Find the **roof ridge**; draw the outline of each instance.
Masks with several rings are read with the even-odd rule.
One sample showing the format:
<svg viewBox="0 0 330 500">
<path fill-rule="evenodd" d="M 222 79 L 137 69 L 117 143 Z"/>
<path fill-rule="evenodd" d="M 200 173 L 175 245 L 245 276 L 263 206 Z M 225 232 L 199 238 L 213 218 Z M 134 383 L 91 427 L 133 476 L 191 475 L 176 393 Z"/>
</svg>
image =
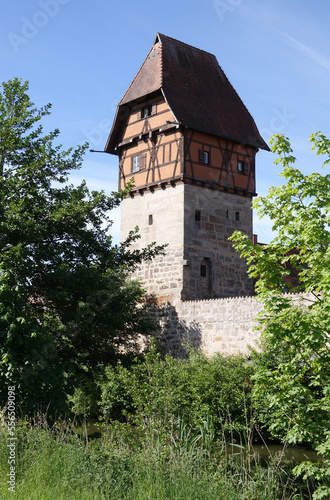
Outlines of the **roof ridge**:
<svg viewBox="0 0 330 500">
<path fill-rule="evenodd" d="M 163 83 L 164 85 L 163 76 L 164 73 L 163 68 L 163 44 L 161 40 L 159 43 L 160 47 L 161 45 L 160 56 L 160 73 L 161 89 L 163 89 Z"/>
</svg>

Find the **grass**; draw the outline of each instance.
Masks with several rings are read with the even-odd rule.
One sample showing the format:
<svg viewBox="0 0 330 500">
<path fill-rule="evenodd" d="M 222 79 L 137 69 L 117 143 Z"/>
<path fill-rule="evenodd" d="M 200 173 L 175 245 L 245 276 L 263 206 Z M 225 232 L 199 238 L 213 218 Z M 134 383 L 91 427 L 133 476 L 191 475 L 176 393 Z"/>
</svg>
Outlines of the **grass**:
<svg viewBox="0 0 330 500">
<path fill-rule="evenodd" d="M 205 440 L 205 433 L 198 439 L 183 427 L 174 435 L 160 437 L 155 430 L 152 434 L 140 434 L 125 425 L 115 424 L 107 428 L 100 439 L 90 440 L 81 438 L 72 433 L 72 424 L 58 423 L 51 427 L 42 419 L 33 423 L 19 422 L 16 431 L 16 478 L 15 499 L 27 500 L 113 499 L 118 500 L 192 500 L 196 499 L 243 500 L 269 500 L 284 499 L 297 500 L 309 497 L 282 466 L 275 464 L 264 467 L 247 461 L 247 455 L 236 457 L 215 456 L 211 449 L 211 441 Z M 8 466 L 7 429 L 3 424 L 0 428 L 0 492 L 3 499 L 13 494 L 8 491 L 7 478 Z"/>
</svg>

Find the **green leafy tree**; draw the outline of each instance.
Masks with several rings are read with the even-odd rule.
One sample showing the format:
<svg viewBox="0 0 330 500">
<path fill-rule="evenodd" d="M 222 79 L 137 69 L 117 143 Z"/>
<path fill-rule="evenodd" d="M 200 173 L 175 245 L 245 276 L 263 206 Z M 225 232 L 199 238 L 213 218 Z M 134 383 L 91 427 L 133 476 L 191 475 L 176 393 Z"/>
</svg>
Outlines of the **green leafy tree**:
<svg viewBox="0 0 330 500">
<path fill-rule="evenodd" d="M 127 280 L 127 273 L 144 259 L 150 259 L 162 249 L 153 244 L 141 251 L 129 252 L 129 244 L 139 236 L 135 230 L 122 246 L 114 246 L 108 231 L 111 224 L 110 211 L 126 196 L 131 185 L 124 191 L 107 196 L 103 191 L 89 191 L 84 181 L 77 188 L 68 182 L 70 171 L 80 168 L 87 145 L 64 150 L 58 142 L 59 130 L 44 134 L 41 123 L 50 113 L 50 105 L 37 109 L 28 96 L 28 83 L 15 79 L 2 84 L 0 96 L 0 361 L 0 403 L 5 404 L 7 385 L 16 385 L 17 401 L 26 412 L 50 405 L 56 409 L 65 407 L 65 392 L 83 374 L 91 377 L 100 362 L 112 363 L 125 348 L 126 352 L 135 346 L 138 334 L 150 332 L 151 324 L 146 318 L 142 307 L 138 307 L 144 292 L 137 283 Z"/>
<path fill-rule="evenodd" d="M 330 395 L 330 243 L 330 175 L 318 173 L 304 174 L 295 165 L 296 161 L 288 139 L 278 133 L 271 138 L 273 152 L 280 156 L 274 163 L 282 165 L 281 175 L 287 182 L 279 187 L 272 187 L 266 197 L 256 199 L 255 206 L 261 216 L 269 216 L 277 233 L 271 243 L 265 246 L 253 245 L 243 233 L 235 232 L 232 237 L 236 249 L 247 259 L 250 275 L 256 279 L 256 292 L 265 307 L 259 319 L 262 332 L 262 352 L 255 380 L 254 397 L 261 416 L 273 435 L 291 443 L 308 442 L 323 454 L 326 465 L 311 467 L 306 464 L 299 467 L 296 472 L 308 474 L 325 483 L 316 492 L 314 498 L 330 497 L 329 481 Z M 315 154 L 327 156 L 323 166 L 327 166 L 330 161 L 330 141 L 319 132 L 309 137 Z M 298 295 L 284 294 L 288 286 L 288 278 L 294 272 L 298 284 L 291 291 L 305 293 Z"/>
</svg>

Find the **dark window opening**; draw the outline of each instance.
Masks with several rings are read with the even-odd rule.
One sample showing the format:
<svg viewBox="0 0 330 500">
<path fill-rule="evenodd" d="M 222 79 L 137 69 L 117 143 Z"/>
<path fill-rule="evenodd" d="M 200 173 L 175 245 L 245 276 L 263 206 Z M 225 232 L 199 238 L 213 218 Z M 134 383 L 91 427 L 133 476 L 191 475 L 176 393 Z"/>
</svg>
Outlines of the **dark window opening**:
<svg viewBox="0 0 330 500">
<path fill-rule="evenodd" d="M 237 169 L 239 173 L 243 174 L 247 174 L 248 173 L 248 169 L 247 164 L 243 161 L 238 161 L 237 165 Z"/>
<path fill-rule="evenodd" d="M 236 217 L 236 221 L 239 221 L 240 219 L 240 213 L 238 212 L 237 211 L 235 215 Z"/>
<path fill-rule="evenodd" d="M 195 213 L 195 220 L 196 222 L 200 222 L 201 220 L 201 212 L 200 210 L 196 210 Z"/>
<path fill-rule="evenodd" d="M 148 224 L 151 225 L 153 224 L 153 216 L 151 213 L 148 218 Z"/>
<path fill-rule="evenodd" d="M 156 102 L 151 105 L 146 105 L 138 110 L 137 113 L 137 120 L 140 120 L 145 119 L 151 116 L 154 116 L 157 112 L 157 104 Z"/>
<path fill-rule="evenodd" d="M 207 298 L 212 296 L 213 290 L 213 281 L 212 264 L 210 258 L 204 257 L 200 264 L 200 288 L 199 292 L 201 298 Z"/>
<path fill-rule="evenodd" d="M 201 149 L 200 151 L 199 149 L 199 162 L 205 164 L 209 164 L 210 159 L 209 156 L 209 152 Z"/>
<path fill-rule="evenodd" d="M 226 213 L 226 217 L 228 220 L 229 216 L 229 211 L 227 208 Z"/>
<path fill-rule="evenodd" d="M 203 162 L 204 164 L 208 164 L 209 162 L 209 153 L 205 151 L 203 153 Z"/>
<path fill-rule="evenodd" d="M 144 119 L 152 115 L 152 106 L 148 105 L 150 106 L 146 106 L 141 109 L 141 119 Z"/>
</svg>

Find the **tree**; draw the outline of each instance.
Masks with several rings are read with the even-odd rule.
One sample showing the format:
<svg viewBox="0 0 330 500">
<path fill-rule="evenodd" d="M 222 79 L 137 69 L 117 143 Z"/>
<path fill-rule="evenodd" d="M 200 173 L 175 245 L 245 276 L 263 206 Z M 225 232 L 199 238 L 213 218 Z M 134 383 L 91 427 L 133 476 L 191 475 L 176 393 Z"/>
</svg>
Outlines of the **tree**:
<svg viewBox="0 0 330 500">
<path fill-rule="evenodd" d="M 50 114 L 50 103 L 38 110 L 28 96 L 28 83 L 15 79 L 2 84 L 0 96 L 0 357 L 1 361 L 0 382 L 1 404 L 6 402 L 6 385 L 16 385 L 17 402 L 25 411 L 32 411 L 51 402 L 56 409 L 65 407 L 65 394 L 81 372 L 92 376 L 99 362 L 112 363 L 126 347 L 126 352 L 136 344 L 138 334 L 150 332 L 151 324 L 140 305 L 143 291 L 137 283 L 127 280 L 127 273 L 145 259 L 150 259 L 162 249 L 153 244 L 141 251 L 129 252 L 129 244 L 139 236 L 133 231 L 121 246 L 114 246 L 108 231 L 111 225 L 110 212 L 127 194 L 132 185 L 128 185 L 126 190 L 108 196 L 102 191 L 89 191 L 84 181 L 77 188 L 68 183 L 70 171 L 80 168 L 87 144 L 66 150 L 58 143 L 59 130 L 45 134 L 40 121 Z"/>
<path fill-rule="evenodd" d="M 265 246 L 253 245 L 243 233 L 235 232 L 232 237 L 235 247 L 247 261 L 250 275 L 256 279 L 256 292 L 265 307 L 259 319 L 262 332 L 262 352 L 255 380 L 254 399 L 262 417 L 274 436 L 292 443 L 308 442 L 324 455 L 325 461 L 322 466 L 305 464 L 296 469 L 297 473 L 304 473 L 325 482 L 316 492 L 314 498 L 328 497 L 330 490 L 329 484 L 330 458 L 330 320 L 330 175 L 317 173 L 305 175 L 295 166 L 295 160 L 288 138 L 276 133 L 271 139 L 272 151 L 280 156 L 274 163 L 283 165 L 280 175 L 287 181 L 282 186 L 270 188 L 268 196 L 258 198 L 254 204 L 261 216 L 268 215 L 273 223 L 273 230 L 278 231 L 271 243 Z M 327 155 L 323 166 L 330 164 L 330 141 L 318 131 L 309 138 L 316 155 Z M 284 294 L 288 286 L 285 277 L 291 273 L 288 267 L 295 270 L 299 282 L 293 292 L 305 292 L 299 296 Z"/>
</svg>

